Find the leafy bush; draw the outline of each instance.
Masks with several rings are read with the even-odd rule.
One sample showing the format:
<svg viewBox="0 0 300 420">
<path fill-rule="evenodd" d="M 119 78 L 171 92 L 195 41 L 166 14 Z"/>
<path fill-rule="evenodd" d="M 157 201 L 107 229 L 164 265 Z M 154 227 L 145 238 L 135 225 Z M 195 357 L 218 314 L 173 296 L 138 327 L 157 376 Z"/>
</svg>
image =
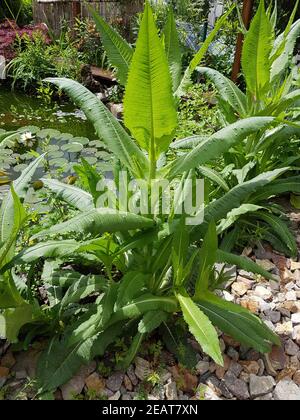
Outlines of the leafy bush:
<svg viewBox="0 0 300 420">
<path fill-rule="evenodd" d="M 218 97 L 219 105 L 225 125 L 253 116 L 269 115 L 275 117 L 279 124 L 272 131 L 268 128 L 248 137 L 247 141 L 236 145 L 229 152 L 224 155 L 224 164 L 227 169 L 228 181 L 230 186 L 264 172 L 278 168 L 283 168 L 297 166 L 299 162 L 299 137 L 300 129 L 298 124 L 299 116 L 297 111 L 300 101 L 300 91 L 294 87 L 298 72 L 293 59 L 293 54 L 296 41 L 300 33 L 300 20 L 293 23 L 298 1 L 287 27 L 283 33 L 275 37 L 276 19 L 276 10 L 266 9 L 262 0 L 245 39 L 242 57 L 242 67 L 246 85 L 246 94 L 222 74 L 211 68 L 198 68 L 199 72 L 212 82 L 219 93 Z M 270 196 L 290 192 L 298 192 L 297 179 L 293 177 L 289 180 L 277 181 L 277 187 L 264 194 L 253 197 L 251 203 L 268 208 L 267 214 L 260 214 L 259 221 L 254 219 L 252 226 L 255 230 L 257 226 L 268 229 L 263 237 L 272 243 L 275 248 L 288 254 L 296 255 L 297 250 L 295 241 L 282 219 L 281 211 L 265 203 Z"/>
<path fill-rule="evenodd" d="M 45 36 L 39 32 L 34 32 L 31 37 L 25 35 L 18 37 L 15 43 L 16 57 L 8 64 L 8 75 L 12 77 L 13 81 L 13 86 L 17 84 L 21 88 L 25 90 L 34 87 L 46 77 L 53 76 L 59 76 L 70 77 L 80 81 L 81 67 L 83 63 L 80 55 L 75 47 L 64 40 L 59 40 L 53 43 L 49 42 Z"/>
<path fill-rule="evenodd" d="M 3 18 L 16 20 L 18 23 L 22 25 L 30 23 L 32 19 L 32 0 L 2 0 L 0 6 L 0 22 Z"/>
</svg>

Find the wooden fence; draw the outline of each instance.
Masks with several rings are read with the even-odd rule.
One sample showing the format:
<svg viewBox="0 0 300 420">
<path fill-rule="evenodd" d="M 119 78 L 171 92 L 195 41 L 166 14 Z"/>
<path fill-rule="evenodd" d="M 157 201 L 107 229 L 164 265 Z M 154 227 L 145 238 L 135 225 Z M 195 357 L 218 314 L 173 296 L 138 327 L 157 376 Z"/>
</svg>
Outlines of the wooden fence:
<svg viewBox="0 0 300 420">
<path fill-rule="evenodd" d="M 50 29 L 57 35 L 60 33 L 62 22 L 66 22 L 70 25 L 72 25 L 77 17 L 88 17 L 89 15 L 88 11 L 82 0 L 33 0 L 33 8 L 34 22 L 39 23 L 43 22 L 47 24 Z M 124 23 L 124 27 L 128 26 L 133 15 L 142 10 L 143 0 L 130 0 L 126 1 L 122 0 L 86 0 L 93 7 L 107 20 L 111 22 L 122 19 L 122 26 Z"/>
</svg>

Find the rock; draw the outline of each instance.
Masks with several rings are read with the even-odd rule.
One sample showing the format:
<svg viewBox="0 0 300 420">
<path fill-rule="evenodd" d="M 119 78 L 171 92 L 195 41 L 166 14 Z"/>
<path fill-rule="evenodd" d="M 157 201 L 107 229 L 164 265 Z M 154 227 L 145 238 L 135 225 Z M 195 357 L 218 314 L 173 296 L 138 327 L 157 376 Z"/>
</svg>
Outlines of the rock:
<svg viewBox="0 0 300 420">
<path fill-rule="evenodd" d="M 240 363 L 243 367 L 246 372 L 250 374 L 257 375 L 260 369 L 258 362 L 254 361 L 241 361 Z"/>
<path fill-rule="evenodd" d="M 210 363 L 205 361 L 199 361 L 197 365 L 196 366 L 196 370 L 197 374 L 202 375 L 209 371 L 210 367 Z"/>
<path fill-rule="evenodd" d="M 299 370 L 300 368 L 300 354 L 298 351 L 297 355 L 290 357 L 290 360 L 289 367 L 295 371 Z"/>
<path fill-rule="evenodd" d="M 240 347 L 240 343 L 232 338 L 232 337 L 225 335 L 224 334 L 223 339 L 227 346 L 230 346 L 234 348 L 238 348 Z"/>
<path fill-rule="evenodd" d="M 90 365 L 86 366 L 82 366 L 77 374 L 70 381 L 65 384 L 60 388 L 62 393 L 63 400 L 72 400 L 78 395 L 82 393 L 85 383 L 86 377 L 92 373 L 96 368 L 96 364 L 97 363 L 93 362 Z"/>
<path fill-rule="evenodd" d="M 8 352 L 2 357 L 0 365 L 4 367 L 6 367 L 10 369 L 16 364 L 16 359 L 14 357 L 12 352 Z"/>
<path fill-rule="evenodd" d="M 232 288 L 231 289 L 236 295 L 241 296 L 241 297 L 245 295 L 250 288 L 245 283 L 241 282 L 236 282 L 232 284 Z"/>
<path fill-rule="evenodd" d="M 121 387 L 122 383 L 124 379 L 124 373 L 118 371 L 118 372 L 113 373 L 107 380 L 106 383 L 106 387 L 112 391 L 115 392 L 119 391 Z"/>
<path fill-rule="evenodd" d="M 122 119 L 123 114 L 124 110 L 123 105 L 121 102 L 120 104 L 110 103 L 109 106 L 109 108 L 112 114 L 118 119 Z"/>
<path fill-rule="evenodd" d="M 165 369 L 161 371 L 160 376 L 160 380 L 162 384 L 163 384 L 167 383 L 169 379 L 171 379 L 172 376 L 170 372 L 169 372 Z"/>
<path fill-rule="evenodd" d="M 281 320 L 281 313 L 277 311 L 271 311 L 268 315 L 268 316 L 270 320 L 273 324 L 279 323 Z"/>
<path fill-rule="evenodd" d="M 276 291 L 275 292 L 280 290 L 280 277 L 278 277 L 278 281 L 272 280 L 269 281 L 269 286 L 271 287 L 272 291 Z M 277 276 L 274 275 L 272 276 L 276 279 Z"/>
<path fill-rule="evenodd" d="M 133 386 L 137 386 L 138 382 L 138 378 L 136 376 L 134 372 L 134 367 L 131 365 L 127 370 L 127 372 L 126 372 L 129 378 L 132 383 Z"/>
<path fill-rule="evenodd" d="M 265 369 L 265 365 L 262 359 L 260 359 L 259 358 L 258 363 L 260 367 L 258 374 L 258 376 L 263 376 Z"/>
<path fill-rule="evenodd" d="M 300 388 L 290 379 L 282 379 L 277 385 L 274 392 L 274 399 L 277 400 L 300 400 Z"/>
<path fill-rule="evenodd" d="M 265 300 L 270 300 L 272 297 L 272 292 L 266 288 L 262 286 L 257 286 L 254 290 L 254 294 L 259 297 Z"/>
<path fill-rule="evenodd" d="M 246 257 L 250 257 L 251 253 L 252 255 L 253 249 L 250 247 L 245 247 L 242 253 L 242 256 Z"/>
<path fill-rule="evenodd" d="M 235 299 L 233 295 L 225 290 L 223 292 L 223 297 L 226 301 L 230 302 L 234 302 Z"/>
<path fill-rule="evenodd" d="M 260 397 L 255 398 L 255 401 L 266 401 L 273 400 L 273 396 L 272 393 L 270 393 L 265 395 L 264 395 Z"/>
<path fill-rule="evenodd" d="M 120 391 L 117 391 L 114 395 L 108 398 L 108 400 L 119 400 L 121 396 L 121 395 Z"/>
<path fill-rule="evenodd" d="M 278 324 L 275 329 L 275 332 L 279 335 L 284 336 L 291 337 L 293 333 L 293 325 L 291 321 L 290 321 L 279 324 Z"/>
<path fill-rule="evenodd" d="M 210 401 L 216 401 L 221 400 L 221 399 L 214 390 L 209 387 L 209 386 L 202 384 L 201 384 L 198 391 L 197 390 L 196 398 L 201 400 Z"/>
<path fill-rule="evenodd" d="M 300 302 L 290 301 L 284 301 L 280 306 L 281 310 L 283 308 L 287 310 L 292 313 L 296 313 L 300 312 Z"/>
<path fill-rule="evenodd" d="M 295 291 L 292 290 L 292 291 L 287 292 L 285 296 L 286 297 L 286 301 L 296 301 L 297 299 L 297 297 Z"/>
<path fill-rule="evenodd" d="M 15 378 L 18 379 L 26 379 L 27 377 L 27 372 L 24 370 L 19 370 L 21 371 L 17 371 L 15 374 Z"/>
<path fill-rule="evenodd" d="M 224 366 L 217 366 L 215 373 L 216 377 L 220 380 L 223 379 L 225 374 L 229 368 L 231 361 L 231 359 L 225 354 L 223 357 L 224 362 Z"/>
<path fill-rule="evenodd" d="M 229 347 L 227 351 L 227 354 L 229 358 L 236 362 L 239 360 L 239 354 L 233 347 Z"/>
<path fill-rule="evenodd" d="M 266 369 L 269 375 L 273 376 L 277 375 L 276 371 L 281 370 L 282 370 L 287 366 L 288 360 L 283 348 L 278 346 L 272 346 L 272 351 L 268 354 L 265 355 L 265 363 Z"/>
<path fill-rule="evenodd" d="M 148 378 L 151 372 L 150 365 L 150 363 L 146 360 L 140 357 L 137 357 L 135 360 L 135 367 L 136 365 L 135 371 L 135 375 L 142 381 Z"/>
<path fill-rule="evenodd" d="M 300 262 L 297 262 L 291 261 L 291 265 L 290 270 L 293 272 L 297 270 L 300 270 Z"/>
<path fill-rule="evenodd" d="M 124 381 L 124 385 L 127 391 L 131 391 L 129 392 L 133 391 L 133 385 L 130 379 L 126 374 L 124 377 L 123 383 Z"/>
<path fill-rule="evenodd" d="M 224 378 L 224 380 L 225 384 L 231 393 L 236 397 L 241 400 L 245 400 L 249 398 L 250 397 L 247 384 L 243 381 L 237 378 L 236 376 L 229 372 L 227 372 Z"/>
<path fill-rule="evenodd" d="M 293 313 L 291 317 L 291 320 L 293 324 L 300 324 L 300 312 L 298 313 Z"/>
<path fill-rule="evenodd" d="M 7 378 L 5 377 L 1 378 L 0 376 L 0 391 L 1 389 L 5 384 L 7 380 Z"/>
<path fill-rule="evenodd" d="M 121 400 L 125 400 L 123 401 L 128 400 L 132 400 L 132 397 L 128 394 L 123 394 L 121 398 Z"/>
<path fill-rule="evenodd" d="M 286 342 L 285 346 L 285 350 L 286 354 L 290 356 L 296 356 L 299 350 L 299 346 L 290 339 Z"/>
<path fill-rule="evenodd" d="M 256 261 L 256 265 L 257 264 L 265 270 L 267 271 L 271 271 L 275 269 L 277 267 L 271 261 L 266 259 L 262 260 L 257 259 Z"/>
<path fill-rule="evenodd" d="M 245 298 L 247 299 L 244 299 L 240 302 L 241 306 L 253 313 L 253 314 L 257 314 L 259 310 L 260 306 L 258 302 L 256 300 L 252 299 Z"/>
<path fill-rule="evenodd" d="M 27 374 L 28 377 L 34 379 L 36 376 L 36 370 L 37 364 L 40 354 L 40 350 L 34 349 L 32 348 L 28 350 L 28 351 L 20 353 L 16 356 L 16 364 L 13 366 L 12 371 L 15 372 L 22 370 L 26 370 Z"/>
<path fill-rule="evenodd" d="M 164 386 L 164 387 L 167 400 L 177 400 L 178 398 L 176 382 L 172 381 L 168 383 Z"/>
<path fill-rule="evenodd" d="M 229 367 L 228 372 L 229 372 L 233 374 L 237 377 L 239 376 L 243 369 L 243 367 L 238 363 L 232 360 Z"/>
<path fill-rule="evenodd" d="M 300 344 L 300 325 L 297 325 L 297 326 L 293 328 L 293 332 L 292 335 L 293 341 L 294 339 L 299 346 Z"/>
<path fill-rule="evenodd" d="M 291 379 L 293 376 L 296 370 L 291 368 L 287 368 L 283 370 L 279 372 L 279 373 L 276 377 L 276 381 L 277 383 L 284 379 Z"/>
<path fill-rule="evenodd" d="M 98 396 L 102 394 L 104 389 L 105 389 L 105 381 L 103 378 L 102 379 L 98 373 L 95 372 L 86 378 L 85 383 L 89 391 L 94 391 Z"/>
<path fill-rule="evenodd" d="M 250 376 L 250 380 L 249 384 L 250 394 L 252 398 L 256 398 L 269 393 L 272 392 L 276 384 L 275 381 L 272 376 L 261 376 L 261 377 L 251 374 Z"/>
<path fill-rule="evenodd" d="M 9 368 L 2 366 L 0 366 L 0 378 L 7 378 L 9 376 L 10 372 Z"/>
<path fill-rule="evenodd" d="M 254 274 L 250 272 L 248 272 L 244 270 L 240 270 L 239 272 L 239 276 L 246 278 L 250 280 L 255 280 L 255 274 Z"/>
<path fill-rule="evenodd" d="M 294 374 L 293 379 L 293 380 L 299 387 L 300 385 L 300 370 L 299 370 Z"/>
<path fill-rule="evenodd" d="M 164 400 L 165 398 L 165 387 L 160 384 L 157 384 L 152 390 L 151 395 L 152 395 L 159 400 Z M 168 383 L 173 381 L 170 380 Z"/>
</svg>

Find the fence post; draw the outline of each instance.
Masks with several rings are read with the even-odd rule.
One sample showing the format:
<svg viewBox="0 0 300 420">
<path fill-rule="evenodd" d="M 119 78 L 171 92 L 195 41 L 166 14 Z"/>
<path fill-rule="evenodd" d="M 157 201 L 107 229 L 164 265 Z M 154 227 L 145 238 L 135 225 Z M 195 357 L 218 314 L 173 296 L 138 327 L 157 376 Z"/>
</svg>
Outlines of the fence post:
<svg viewBox="0 0 300 420">
<path fill-rule="evenodd" d="M 241 62 L 243 43 L 244 37 L 242 33 L 239 33 L 238 36 L 236 50 L 235 58 L 233 66 L 232 75 L 232 81 L 237 82 L 238 78 L 241 68 Z M 242 18 L 246 29 L 250 29 L 249 28 L 251 21 L 253 5 L 253 0 L 244 0 L 243 5 Z"/>
<path fill-rule="evenodd" d="M 76 18 L 81 16 L 81 4 L 80 0 L 73 0 L 72 3 L 72 24 L 74 25 Z"/>
</svg>

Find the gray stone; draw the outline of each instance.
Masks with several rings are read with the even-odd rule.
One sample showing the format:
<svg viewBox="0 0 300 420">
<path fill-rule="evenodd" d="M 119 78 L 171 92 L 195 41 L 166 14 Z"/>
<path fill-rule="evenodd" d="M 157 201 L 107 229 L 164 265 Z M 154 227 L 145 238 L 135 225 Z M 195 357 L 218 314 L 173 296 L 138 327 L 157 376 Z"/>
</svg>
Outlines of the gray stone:
<svg viewBox="0 0 300 420">
<path fill-rule="evenodd" d="M 114 395 L 108 398 L 108 400 L 119 400 L 121 396 L 121 395 L 120 391 L 117 391 Z"/>
<path fill-rule="evenodd" d="M 202 375 L 209 371 L 210 367 L 210 363 L 205 361 L 200 361 L 196 366 L 196 370 L 197 374 Z"/>
<path fill-rule="evenodd" d="M 298 313 L 292 314 L 291 319 L 293 324 L 300 324 L 300 312 Z"/>
<path fill-rule="evenodd" d="M 146 360 L 140 357 L 137 357 L 135 360 L 135 364 L 136 366 L 135 371 L 135 375 L 142 381 L 146 380 L 149 376 L 151 372 L 150 365 L 150 363 Z"/>
<path fill-rule="evenodd" d="M 123 394 L 121 400 L 132 400 L 131 396 L 127 393 L 128 394 Z"/>
<path fill-rule="evenodd" d="M 7 378 L 0 378 L 0 389 L 4 386 L 7 380 Z"/>
<path fill-rule="evenodd" d="M 108 387 L 111 391 L 116 392 L 120 390 L 122 383 L 124 379 L 124 373 L 122 372 L 116 372 L 108 378 L 106 383 L 107 389 Z"/>
<path fill-rule="evenodd" d="M 215 391 L 210 388 L 209 386 L 202 384 L 197 394 L 197 397 L 202 400 L 211 401 L 218 401 L 222 399 L 217 395 Z"/>
<path fill-rule="evenodd" d="M 254 294 L 264 300 L 270 300 L 272 297 L 272 292 L 265 287 L 263 286 L 257 286 L 254 291 Z"/>
<path fill-rule="evenodd" d="M 237 377 L 240 375 L 243 369 L 243 367 L 238 363 L 234 361 L 231 361 L 228 371 L 233 374 Z"/>
<path fill-rule="evenodd" d="M 292 291 L 287 292 L 285 296 L 286 300 L 289 301 L 296 301 L 297 299 L 297 297 L 295 291 L 291 290 Z"/>
<path fill-rule="evenodd" d="M 237 362 L 239 359 L 239 354 L 233 347 L 229 347 L 227 351 L 227 355 L 234 361 Z"/>
<path fill-rule="evenodd" d="M 61 387 L 61 389 L 63 400 L 72 400 L 78 395 L 82 392 L 85 385 L 85 380 L 91 373 L 95 371 L 96 367 L 96 363 L 92 362 L 87 366 L 83 366 L 75 376 L 68 382 Z"/>
<path fill-rule="evenodd" d="M 292 336 L 293 340 L 295 340 L 298 345 L 300 345 L 300 325 L 298 325 L 294 327 L 293 330 Z"/>
<path fill-rule="evenodd" d="M 169 382 L 163 387 L 165 388 L 165 392 L 167 400 L 177 400 L 178 398 L 177 390 L 177 386 L 175 382 Z"/>
<path fill-rule="evenodd" d="M 290 339 L 286 342 L 285 346 L 285 350 L 286 354 L 290 356 L 296 356 L 299 350 L 299 346 Z"/>
<path fill-rule="evenodd" d="M 272 323 L 275 324 L 279 322 L 280 322 L 281 318 L 281 313 L 277 311 L 271 311 L 268 315 L 269 318 Z"/>
<path fill-rule="evenodd" d="M 273 400 L 273 396 L 272 393 L 270 393 L 256 398 L 253 400 L 258 401 L 266 401 Z"/>
<path fill-rule="evenodd" d="M 282 379 L 277 385 L 274 392 L 274 399 L 277 400 L 299 400 L 300 402 L 300 387 L 295 384 L 291 379 Z"/>
<path fill-rule="evenodd" d="M 261 377 L 251 374 L 250 377 L 250 381 L 249 386 L 251 397 L 254 398 L 262 396 L 272 392 L 276 384 L 274 379 L 270 376 L 261 376 Z"/>
<path fill-rule="evenodd" d="M 134 367 L 131 365 L 127 370 L 127 374 L 129 378 L 133 385 L 134 386 L 136 386 L 138 383 L 138 379 L 135 374 L 134 371 Z"/>
<path fill-rule="evenodd" d="M 227 387 L 232 394 L 236 397 L 241 400 L 245 400 L 250 398 L 248 397 L 250 397 L 247 384 L 243 381 L 237 378 L 236 376 L 229 372 L 227 372 L 224 377 L 224 381 Z"/>
<path fill-rule="evenodd" d="M 24 370 L 20 370 L 16 372 L 15 375 L 16 379 L 26 379 L 27 377 L 27 372 Z"/>
</svg>

